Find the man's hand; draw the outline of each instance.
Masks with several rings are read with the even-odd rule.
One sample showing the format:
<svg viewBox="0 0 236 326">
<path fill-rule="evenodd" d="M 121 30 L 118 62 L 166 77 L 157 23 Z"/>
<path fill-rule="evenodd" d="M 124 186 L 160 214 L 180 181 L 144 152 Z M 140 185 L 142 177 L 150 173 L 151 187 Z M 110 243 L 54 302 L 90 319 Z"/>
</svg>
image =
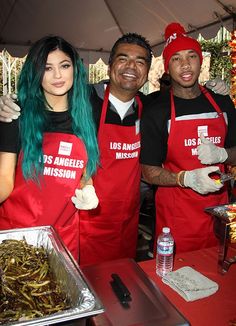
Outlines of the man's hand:
<svg viewBox="0 0 236 326">
<path fill-rule="evenodd" d="M 18 97 L 14 94 L 10 94 L 0 97 L 0 121 L 5 122 L 12 122 L 12 120 L 16 120 L 20 116 L 20 112 L 21 108 L 15 103 L 14 102 L 17 98 Z"/>
<path fill-rule="evenodd" d="M 87 185 L 81 189 L 76 189 L 75 192 L 75 197 L 74 195 L 71 199 L 77 209 L 81 209 L 86 210 L 95 209 L 98 205 L 99 201 L 97 196 L 95 192 L 95 188 L 91 185 Z"/>
<path fill-rule="evenodd" d="M 201 144 L 197 147 L 198 157 L 202 164 L 210 164 L 221 163 L 225 162 L 228 157 L 228 154 L 224 148 L 220 147 L 217 146 L 207 139 L 201 134 L 200 137 L 202 144 Z"/>
<path fill-rule="evenodd" d="M 224 185 L 220 183 L 216 183 L 216 181 L 210 178 L 209 175 L 211 173 L 219 170 L 219 167 L 215 166 L 210 166 L 212 167 L 209 167 L 197 169 L 190 171 L 186 171 L 184 177 L 184 186 L 192 188 L 195 191 L 201 194 L 206 194 L 218 191 L 218 190 Z"/>
<path fill-rule="evenodd" d="M 228 86 L 225 81 L 218 77 L 212 80 L 207 81 L 205 86 L 209 89 L 213 91 L 214 93 L 222 95 L 229 95 L 230 91 L 229 87 Z"/>
</svg>

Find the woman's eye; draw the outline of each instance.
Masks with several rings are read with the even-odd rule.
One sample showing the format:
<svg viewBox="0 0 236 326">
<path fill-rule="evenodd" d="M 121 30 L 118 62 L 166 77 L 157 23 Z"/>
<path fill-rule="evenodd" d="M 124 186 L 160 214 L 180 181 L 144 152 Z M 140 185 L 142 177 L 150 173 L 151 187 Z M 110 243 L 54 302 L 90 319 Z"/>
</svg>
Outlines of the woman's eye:
<svg viewBox="0 0 236 326">
<path fill-rule="evenodd" d="M 67 69 L 72 66 L 69 64 L 65 64 L 61 66 L 63 67 L 61 68 Z"/>
</svg>

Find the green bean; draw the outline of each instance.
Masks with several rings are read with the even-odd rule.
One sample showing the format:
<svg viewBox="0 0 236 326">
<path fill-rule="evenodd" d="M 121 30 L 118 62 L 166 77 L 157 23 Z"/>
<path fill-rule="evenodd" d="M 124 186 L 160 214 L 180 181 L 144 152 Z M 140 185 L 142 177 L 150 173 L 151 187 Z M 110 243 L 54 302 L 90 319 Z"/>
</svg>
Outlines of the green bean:
<svg viewBox="0 0 236 326">
<path fill-rule="evenodd" d="M 37 248 L 28 244 L 25 239 L 21 240 L 9 239 L 3 240 L 0 246 L 0 325 L 10 321 L 23 320 L 43 316 L 69 308 L 68 299 L 61 289 L 59 285 L 56 281 L 49 264 L 48 254 L 44 248 Z"/>
</svg>

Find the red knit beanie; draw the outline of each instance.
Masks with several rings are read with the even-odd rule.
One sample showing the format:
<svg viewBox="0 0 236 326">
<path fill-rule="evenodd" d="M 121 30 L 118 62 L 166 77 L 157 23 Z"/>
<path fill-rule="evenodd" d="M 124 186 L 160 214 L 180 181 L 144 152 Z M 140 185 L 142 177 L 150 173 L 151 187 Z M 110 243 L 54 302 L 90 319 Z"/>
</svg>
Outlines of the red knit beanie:
<svg viewBox="0 0 236 326">
<path fill-rule="evenodd" d="M 164 66 L 166 73 L 168 69 L 168 67 L 169 61 L 174 54 L 179 51 L 184 50 L 194 50 L 199 56 L 200 60 L 200 64 L 202 64 L 202 60 L 203 60 L 202 54 L 201 47 L 198 41 L 186 35 L 186 32 L 183 27 L 178 23 L 171 23 L 166 27 L 165 32 L 165 38 L 166 44 L 163 52 Z"/>
</svg>

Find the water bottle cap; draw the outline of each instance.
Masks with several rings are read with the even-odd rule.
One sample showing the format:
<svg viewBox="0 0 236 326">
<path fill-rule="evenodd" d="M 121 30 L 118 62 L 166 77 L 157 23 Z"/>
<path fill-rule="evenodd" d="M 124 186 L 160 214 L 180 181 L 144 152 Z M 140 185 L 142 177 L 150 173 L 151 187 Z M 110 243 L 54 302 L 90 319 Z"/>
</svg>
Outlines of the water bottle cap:
<svg viewBox="0 0 236 326">
<path fill-rule="evenodd" d="M 165 233 L 170 233 L 170 228 L 168 227 L 163 227 L 162 232 Z"/>
</svg>

